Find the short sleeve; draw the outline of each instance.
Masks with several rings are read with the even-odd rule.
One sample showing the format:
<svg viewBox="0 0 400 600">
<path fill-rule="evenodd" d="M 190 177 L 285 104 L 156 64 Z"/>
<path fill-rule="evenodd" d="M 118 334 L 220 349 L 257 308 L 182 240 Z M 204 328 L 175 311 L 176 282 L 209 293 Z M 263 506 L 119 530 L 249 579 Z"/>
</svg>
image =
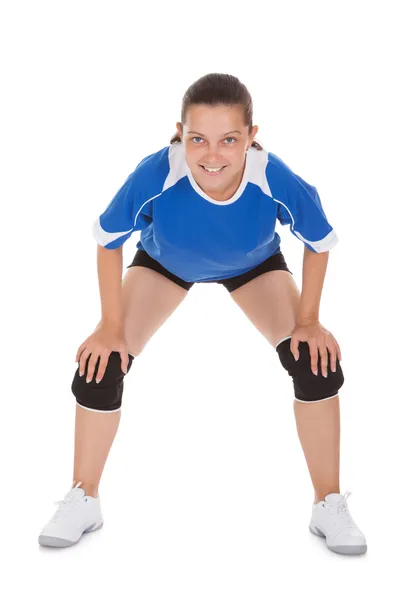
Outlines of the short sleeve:
<svg viewBox="0 0 400 600">
<path fill-rule="evenodd" d="M 115 195 L 102 214 L 97 218 L 93 224 L 93 234 L 98 244 L 108 249 L 115 249 L 123 245 L 133 232 L 143 230 L 152 223 L 152 202 L 146 199 L 145 195 L 141 189 L 139 164 L 135 171 L 131 173 Z"/>
<path fill-rule="evenodd" d="M 297 175 L 275 155 L 271 155 L 271 159 L 268 163 L 266 173 L 268 183 L 273 199 L 278 205 L 277 218 L 282 225 L 290 225 L 291 232 L 306 245 L 309 250 L 318 253 L 329 251 L 338 243 L 338 238 L 323 209 L 319 195 L 316 188 Z"/>
</svg>

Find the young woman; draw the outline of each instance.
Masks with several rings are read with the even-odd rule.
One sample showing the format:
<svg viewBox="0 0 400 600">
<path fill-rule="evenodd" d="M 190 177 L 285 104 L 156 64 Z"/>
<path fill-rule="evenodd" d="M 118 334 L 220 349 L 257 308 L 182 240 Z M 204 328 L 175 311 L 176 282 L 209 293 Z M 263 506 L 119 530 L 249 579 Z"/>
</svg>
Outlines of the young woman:
<svg viewBox="0 0 400 600">
<path fill-rule="evenodd" d="M 264 150 L 255 138 L 259 127 L 252 125 L 252 99 L 246 87 L 235 76 L 213 73 L 200 78 L 185 93 L 176 133 L 167 146 L 143 159 L 126 180 L 94 225 L 94 233 L 98 246 L 98 269 L 102 317 L 95 330 L 78 348 L 76 360 L 79 364 L 72 383 L 72 391 L 76 398 L 74 481 L 54 516 L 41 532 L 38 543 L 49 546 L 64 547 L 77 543 L 84 532 L 94 531 L 103 525 L 98 488 L 105 463 L 120 422 L 124 377 L 149 340 L 184 299 L 194 283 L 215 282 L 225 286 L 232 298 L 276 350 L 279 367 L 285 369 L 293 380 L 296 426 L 315 492 L 309 529 L 315 534 L 324 537 L 330 550 L 345 554 L 362 554 L 367 550 L 365 538 L 352 519 L 347 504 L 348 493 L 341 495 L 339 483 L 340 428 L 338 391 L 343 383 L 340 347 L 334 336 L 319 322 L 319 306 L 329 253 L 337 242 L 337 237 L 324 212 L 316 189 L 297 175 L 277 156 Z M 275 229 L 277 219 L 283 224 L 289 224 L 291 231 L 305 246 L 301 295 L 280 251 L 280 238 Z M 141 230 L 136 254 L 122 281 L 122 246 L 132 233 Z"/>
</svg>

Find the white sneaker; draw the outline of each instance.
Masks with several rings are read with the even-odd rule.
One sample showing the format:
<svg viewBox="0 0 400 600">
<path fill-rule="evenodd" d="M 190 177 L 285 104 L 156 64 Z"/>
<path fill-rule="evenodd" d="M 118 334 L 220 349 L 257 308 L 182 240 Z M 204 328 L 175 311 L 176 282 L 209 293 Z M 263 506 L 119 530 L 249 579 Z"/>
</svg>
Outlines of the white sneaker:
<svg viewBox="0 0 400 600">
<path fill-rule="evenodd" d="M 41 532 L 38 539 L 40 545 L 60 548 L 72 546 L 79 541 L 83 533 L 87 533 L 95 531 L 101 528 L 103 524 L 99 497 L 96 498 L 86 495 L 84 489 L 80 487 L 80 482 L 68 492 L 63 500 L 55 502 L 59 507 L 51 519 Z"/>
<path fill-rule="evenodd" d="M 347 504 L 347 499 L 352 493 L 347 491 L 344 495 L 336 493 L 328 494 L 325 499 L 312 506 L 312 516 L 309 527 L 310 531 L 314 534 L 321 537 L 325 537 L 328 548 L 333 551 L 342 554 L 352 555 L 357 554 L 364 554 L 367 550 L 367 546 L 365 537 L 355 523 L 350 514 Z"/>
</svg>

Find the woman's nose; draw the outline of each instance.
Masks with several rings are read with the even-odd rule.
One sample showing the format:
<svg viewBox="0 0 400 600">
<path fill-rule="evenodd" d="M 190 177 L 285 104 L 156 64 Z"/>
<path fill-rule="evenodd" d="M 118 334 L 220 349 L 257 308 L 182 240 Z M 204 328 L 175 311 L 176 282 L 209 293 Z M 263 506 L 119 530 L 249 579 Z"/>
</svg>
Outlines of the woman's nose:
<svg viewBox="0 0 400 600">
<path fill-rule="evenodd" d="M 209 162 L 217 162 L 221 160 L 222 158 L 221 152 L 217 149 L 215 149 L 209 148 L 204 157 L 204 159 L 208 161 Z"/>
</svg>

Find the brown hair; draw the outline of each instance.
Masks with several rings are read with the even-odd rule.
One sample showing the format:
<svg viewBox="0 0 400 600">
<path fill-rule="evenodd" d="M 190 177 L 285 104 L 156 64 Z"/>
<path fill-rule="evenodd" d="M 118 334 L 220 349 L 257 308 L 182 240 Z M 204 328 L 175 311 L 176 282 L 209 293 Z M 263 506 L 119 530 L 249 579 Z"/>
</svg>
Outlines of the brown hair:
<svg viewBox="0 0 400 600">
<path fill-rule="evenodd" d="M 200 104 L 210 106 L 226 105 L 230 106 L 235 105 L 242 105 L 244 110 L 244 121 L 248 128 L 250 134 L 252 127 L 253 107 L 251 95 L 244 84 L 237 77 L 227 74 L 215 73 L 211 73 L 202 77 L 196 81 L 188 88 L 183 97 L 181 111 L 181 122 L 184 124 L 187 110 L 191 105 Z M 170 140 L 170 144 L 178 143 L 182 142 L 180 134 L 176 133 Z M 251 145 L 259 150 L 263 149 L 259 143 L 254 140 Z"/>
</svg>

